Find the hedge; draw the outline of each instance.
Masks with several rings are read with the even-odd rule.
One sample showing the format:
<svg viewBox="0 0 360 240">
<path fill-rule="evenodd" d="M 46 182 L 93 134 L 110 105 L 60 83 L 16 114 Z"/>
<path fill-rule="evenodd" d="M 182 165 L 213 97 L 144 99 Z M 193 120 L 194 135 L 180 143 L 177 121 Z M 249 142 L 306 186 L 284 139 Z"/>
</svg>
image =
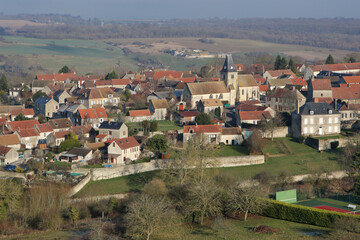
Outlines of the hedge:
<svg viewBox="0 0 360 240">
<path fill-rule="evenodd" d="M 336 219 L 341 218 L 355 218 L 360 220 L 360 216 L 343 213 L 335 212 L 314 208 L 292 204 L 287 203 L 268 199 L 263 199 L 260 201 L 266 201 L 263 206 L 265 206 L 263 210 L 262 215 L 274 218 L 279 219 L 295 222 L 308 224 L 325 227 L 332 227 Z"/>
</svg>

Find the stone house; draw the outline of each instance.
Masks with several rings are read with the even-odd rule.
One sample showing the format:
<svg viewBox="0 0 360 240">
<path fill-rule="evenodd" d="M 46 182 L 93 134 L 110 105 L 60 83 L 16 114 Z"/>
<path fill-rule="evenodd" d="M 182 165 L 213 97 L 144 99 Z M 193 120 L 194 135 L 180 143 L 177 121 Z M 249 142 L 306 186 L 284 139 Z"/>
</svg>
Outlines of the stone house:
<svg viewBox="0 0 360 240">
<path fill-rule="evenodd" d="M 49 134 L 54 132 L 54 131 L 50 125 L 48 124 L 50 123 L 46 123 L 42 124 L 38 124 L 33 127 L 38 131 L 39 135 L 39 140 L 46 140 L 46 139 Z"/>
<path fill-rule="evenodd" d="M 59 103 L 54 100 L 54 99 L 47 97 L 39 97 L 35 102 L 34 110 L 36 115 L 38 115 L 42 114 L 46 117 L 48 118 L 52 118 L 55 112 L 56 113 L 58 111 L 59 107 Z"/>
<path fill-rule="evenodd" d="M 264 73 L 263 76 L 266 80 L 272 79 L 287 78 L 296 78 L 295 72 L 294 74 L 290 69 L 281 69 L 279 70 L 269 70 Z"/>
<path fill-rule="evenodd" d="M 35 117 L 34 116 L 35 114 L 33 109 L 32 108 L 28 108 L 26 109 L 12 109 L 10 114 L 11 118 L 11 121 L 15 121 L 15 119 L 18 115 L 22 114 L 25 117 L 30 119 Z"/>
<path fill-rule="evenodd" d="M 74 126 L 71 120 L 67 118 L 62 118 L 58 119 L 50 119 L 48 122 L 51 127 L 54 131 L 55 132 L 63 131 L 67 131 L 71 129 L 71 127 L 75 127 Z"/>
<path fill-rule="evenodd" d="M 88 109 L 79 109 L 75 115 L 75 119 L 76 125 L 84 125 L 91 124 L 94 128 L 98 128 L 102 122 L 107 121 L 108 121 L 108 117 L 105 109 L 103 108 L 90 108 Z"/>
<path fill-rule="evenodd" d="M 77 125 L 75 117 L 76 114 L 79 109 L 86 109 L 86 108 L 83 104 L 77 103 L 71 103 L 67 104 L 64 104 L 60 106 L 58 112 L 57 112 L 55 117 L 58 118 L 69 118 L 75 126 L 76 125 Z"/>
<path fill-rule="evenodd" d="M 215 113 L 215 109 L 217 109 L 218 108 L 220 112 L 220 117 L 223 111 L 223 105 L 221 101 L 217 99 L 202 99 L 197 105 L 197 109 L 199 112 L 206 113 Z"/>
<path fill-rule="evenodd" d="M 281 79 L 270 79 L 266 80 L 266 84 L 267 84 L 270 90 L 273 90 L 277 88 L 285 88 L 286 85 L 291 85 L 293 84 L 292 79 L 288 78 L 285 78 Z"/>
<path fill-rule="evenodd" d="M 66 99 L 71 97 L 71 96 L 67 91 L 63 90 L 57 90 L 59 91 L 55 91 L 52 95 L 49 96 L 51 97 L 60 104 L 64 104 L 66 101 Z"/>
<path fill-rule="evenodd" d="M 253 75 L 249 74 L 239 74 L 238 77 L 238 93 L 239 91 L 237 98 L 238 101 L 246 101 L 260 98 L 259 87 Z"/>
<path fill-rule="evenodd" d="M 139 157 L 141 153 L 140 149 L 140 145 L 137 141 L 132 135 L 131 137 L 129 137 L 118 139 L 112 139 L 109 144 L 108 149 L 108 155 L 106 160 L 105 161 L 106 163 L 118 165 L 122 164 L 126 164 L 125 163 L 127 159 L 134 161 L 139 158 Z"/>
<path fill-rule="evenodd" d="M 330 79 L 325 79 L 327 78 L 323 79 L 316 79 L 308 81 L 308 90 L 307 101 L 318 101 L 322 99 L 331 99 L 331 101 L 333 97 L 333 93 Z"/>
<path fill-rule="evenodd" d="M 183 141 L 185 145 L 192 137 L 193 137 L 199 134 L 201 134 L 206 138 L 209 143 L 212 143 L 219 144 L 221 136 L 222 131 L 222 127 L 219 125 L 186 125 L 188 126 L 183 126 Z"/>
<path fill-rule="evenodd" d="M 16 161 L 18 160 L 18 154 L 17 150 L 11 147 L 1 146 L 0 144 L 0 166 L 3 166 L 7 164 L 11 164 Z"/>
<path fill-rule="evenodd" d="M 51 133 L 47 136 L 46 143 L 48 147 L 58 147 L 61 143 L 61 142 L 65 141 L 66 136 L 72 131 L 59 131 L 57 132 Z"/>
<path fill-rule="evenodd" d="M 320 103 L 308 102 L 300 108 L 298 112 L 292 112 L 292 122 L 291 126 L 292 134 L 295 138 L 300 135 L 307 136 L 311 135 L 316 136 L 336 134 L 340 134 L 340 126 L 341 114 L 328 104 L 326 103 Z"/>
<path fill-rule="evenodd" d="M 125 123 L 121 122 L 104 122 L 100 124 L 99 129 L 99 133 L 97 137 L 96 135 L 96 141 L 98 142 L 110 140 L 116 138 L 124 138 L 128 137 L 128 128 Z"/>
<path fill-rule="evenodd" d="M 35 128 L 30 128 L 32 129 L 27 129 L 17 130 L 15 133 L 19 136 L 22 146 L 27 149 L 31 149 L 36 148 L 39 140 L 39 136 L 40 136 L 38 132 Z"/>
<path fill-rule="evenodd" d="M 224 143 L 226 145 L 241 145 L 239 144 L 243 143 L 244 139 L 241 129 L 242 128 L 234 127 L 230 127 L 228 128 L 224 128 L 220 129 L 222 130 L 220 138 L 220 143 Z"/>
<path fill-rule="evenodd" d="M 145 109 L 141 110 L 130 110 L 129 112 L 129 116 L 125 118 L 127 119 L 126 122 L 141 122 L 145 120 L 147 120 L 149 121 L 154 119 L 154 116 L 150 113 L 149 109 Z"/>
<path fill-rule="evenodd" d="M 192 108 L 196 107 L 196 106 L 200 100 L 205 99 L 218 99 L 223 102 L 235 104 L 235 98 L 231 103 L 231 99 L 230 92 L 227 87 L 223 81 L 217 81 L 213 82 L 208 82 L 190 83 L 186 83 L 186 85 L 182 94 L 182 101 L 186 102 Z"/>
<path fill-rule="evenodd" d="M 175 113 L 175 120 L 178 124 L 182 125 L 195 124 L 195 120 L 196 116 L 200 114 L 200 112 L 198 111 L 180 111 Z"/>
<path fill-rule="evenodd" d="M 149 106 L 149 110 L 150 112 L 156 120 L 165 120 L 166 118 L 169 107 L 169 106 L 166 99 L 153 99 L 155 100 L 151 100 Z"/>
<path fill-rule="evenodd" d="M 265 105 L 275 110 L 275 111 L 284 112 L 292 112 L 296 110 L 305 104 L 306 100 L 306 97 L 301 94 L 298 90 L 294 88 L 290 89 L 286 88 L 278 88 L 271 91 L 267 93 Z"/>
<path fill-rule="evenodd" d="M 82 103 L 85 107 L 90 108 L 96 107 L 113 106 L 117 106 L 120 102 L 120 96 L 114 92 L 111 88 L 107 87 L 103 87 L 105 88 L 101 88 L 89 89 L 91 90 L 87 92 L 86 91 L 85 96 L 79 98 L 80 103 Z"/>
<path fill-rule="evenodd" d="M 247 124 L 258 125 L 263 121 L 268 121 L 273 118 L 270 112 L 268 111 L 262 110 L 264 111 L 239 111 L 236 116 L 237 124 L 239 126 L 244 123 Z"/>
<path fill-rule="evenodd" d="M 341 116 L 341 121 L 342 123 L 349 122 L 353 122 L 358 120 L 360 115 L 360 104 L 346 104 L 346 103 L 342 105 L 338 111 L 340 112 Z"/>
</svg>

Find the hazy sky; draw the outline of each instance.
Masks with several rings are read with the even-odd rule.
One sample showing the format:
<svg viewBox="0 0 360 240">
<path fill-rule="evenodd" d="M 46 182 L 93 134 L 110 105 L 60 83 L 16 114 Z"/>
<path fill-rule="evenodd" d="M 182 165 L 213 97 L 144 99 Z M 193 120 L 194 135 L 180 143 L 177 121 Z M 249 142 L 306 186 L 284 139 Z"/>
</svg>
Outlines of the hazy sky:
<svg viewBox="0 0 360 240">
<path fill-rule="evenodd" d="M 54 13 L 69 14 L 86 18 L 91 18 L 96 17 L 102 19 L 161 19 L 184 18 L 208 18 L 212 17 L 227 18 L 241 18 L 262 17 L 267 18 L 288 17 L 292 18 L 307 17 L 317 18 L 334 17 L 359 18 L 360 0 L 272 0 L 0 0 L 0 12 L 7 14 L 30 13 Z"/>
</svg>

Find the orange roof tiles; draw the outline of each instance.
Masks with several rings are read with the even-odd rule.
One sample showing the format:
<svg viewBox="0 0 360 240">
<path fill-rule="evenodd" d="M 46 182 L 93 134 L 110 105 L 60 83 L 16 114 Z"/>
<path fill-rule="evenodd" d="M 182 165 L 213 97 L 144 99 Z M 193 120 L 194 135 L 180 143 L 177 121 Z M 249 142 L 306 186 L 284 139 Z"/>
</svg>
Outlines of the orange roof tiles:
<svg viewBox="0 0 360 240">
<path fill-rule="evenodd" d="M 64 81 L 68 79 L 73 80 L 73 79 L 77 79 L 77 75 L 74 73 L 53 73 L 55 74 L 50 74 L 36 75 L 36 79 L 39 80 L 51 80 L 60 81 Z"/>
<path fill-rule="evenodd" d="M 137 142 L 137 140 L 132 136 L 130 136 L 130 137 L 118 139 L 112 139 L 110 142 L 111 145 L 114 141 L 121 149 L 126 149 L 136 147 L 141 145 Z"/>
<path fill-rule="evenodd" d="M 179 78 L 178 80 L 185 83 L 191 83 L 195 82 L 196 78 L 194 77 L 189 77 L 185 78 Z"/>
<path fill-rule="evenodd" d="M 103 108 L 92 108 L 88 109 L 79 109 L 78 111 L 82 119 L 86 119 L 103 118 L 107 118 L 107 114 L 105 109 Z"/>
<path fill-rule="evenodd" d="M 261 92 L 265 92 L 270 90 L 270 89 L 268 85 L 259 85 L 259 91 Z"/>
<path fill-rule="evenodd" d="M 360 99 L 360 85 L 356 84 L 348 87 L 337 87 L 332 89 L 333 93 L 333 98 L 336 99 Z"/>
<path fill-rule="evenodd" d="M 314 79 L 312 82 L 313 90 L 330 90 L 332 89 L 330 79 Z"/>
<path fill-rule="evenodd" d="M 56 139 L 61 138 L 65 138 L 65 136 L 69 134 L 71 131 L 58 131 L 60 132 L 55 132 L 54 135 L 56 138 Z"/>
<path fill-rule="evenodd" d="M 14 131 L 24 129 L 28 129 L 32 128 L 36 125 L 41 124 L 37 121 L 39 120 L 25 120 L 23 121 L 15 121 L 9 122 L 7 123 L 10 128 L 11 128 L 10 130 Z"/>
<path fill-rule="evenodd" d="M 191 133 L 192 130 L 192 133 L 220 133 L 221 131 L 221 126 L 219 125 L 186 125 L 188 126 L 183 126 L 183 133 Z"/>
<path fill-rule="evenodd" d="M 239 111 L 240 119 L 243 120 L 260 120 L 271 119 L 271 114 L 267 111 L 241 111 L 240 113 Z"/>
<path fill-rule="evenodd" d="M 142 110 L 130 110 L 129 112 L 129 116 L 133 117 L 144 116 L 150 116 L 151 114 L 149 110 L 150 109 L 146 109 Z"/>
<path fill-rule="evenodd" d="M 99 134 L 95 137 L 98 138 L 102 138 L 100 139 L 107 137 L 105 136 L 109 136 L 106 134 Z"/>
<path fill-rule="evenodd" d="M 343 76 L 344 81 L 348 84 L 360 84 L 360 76 Z"/>
<path fill-rule="evenodd" d="M 296 75 L 289 69 L 283 69 L 279 70 L 270 70 L 266 71 L 273 77 L 277 77 L 276 78 L 282 75 L 290 75 L 295 78 L 296 78 Z"/>
<path fill-rule="evenodd" d="M 291 80 L 294 85 L 298 85 L 307 86 L 307 82 L 303 79 L 301 78 L 295 78 L 291 79 Z"/>
<path fill-rule="evenodd" d="M 32 128 L 31 129 L 27 129 L 17 130 L 17 131 L 20 136 L 20 137 L 24 138 L 25 137 L 30 137 L 39 136 L 39 133 L 35 130 L 37 129 Z"/>
<path fill-rule="evenodd" d="M 31 116 L 35 115 L 34 110 L 31 108 L 27 108 L 29 109 L 13 109 L 11 110 L 11 114 L 12 116 L 16 116 L 20 114 L 23 114 L 25 116 L 31 115 Z"/>
<path fill-rule="evenodd" d="M 359 69 L 360 71 L 360 64 L 359 62 L 357 63 L 340 63 L 336 64 L 318 65 L 313 65 L 309 66 L 314 72 L 327 71 L 337 71 L 354 70 Z"/>
<path fill-rule="evenodd" d="M 158 80 L 165 77 L 171 79 L 178 79 L 182 77 L 183 73 L 184 72 L 179 72 L 172 70 L 168 70 L 170 71 L 156 71 L 153 76 L 154 81 L 155 80 Z"/>
<path fill-rule="evenodd" d="M 35 127 L 40 133 L 47 132 L 52 132 L 53 130 L 51 126 L 47 123 L 43 123 L 45 124 L 41 124 L 35 125 Z"/>
</svg>

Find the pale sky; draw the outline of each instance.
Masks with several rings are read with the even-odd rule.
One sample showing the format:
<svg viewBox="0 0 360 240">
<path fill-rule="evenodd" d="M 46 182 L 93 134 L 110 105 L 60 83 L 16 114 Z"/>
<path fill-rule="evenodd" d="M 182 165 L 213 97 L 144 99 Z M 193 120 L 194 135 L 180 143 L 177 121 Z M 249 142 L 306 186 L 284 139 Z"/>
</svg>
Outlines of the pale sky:
<svg viewBox="0 0 360 240">
<path fill-rule="evenodd" d="M 32 14 L 43 13 L 53 13 L 68 14 L 85 18 L 93 18 L 121 20 L 122 19 L 163 19 L 186 18 L 209 18 L 213 17 L 238 19 L 239 18 L 256 18 L 260 17 L 267 18 L 332 18 L 336 17 L 353 18 L 359 18 L 360 0 L 286 0 L 0 0 L 0 12 L 7 14 L 11 14 L 28 13 Z"/>
</svg>

